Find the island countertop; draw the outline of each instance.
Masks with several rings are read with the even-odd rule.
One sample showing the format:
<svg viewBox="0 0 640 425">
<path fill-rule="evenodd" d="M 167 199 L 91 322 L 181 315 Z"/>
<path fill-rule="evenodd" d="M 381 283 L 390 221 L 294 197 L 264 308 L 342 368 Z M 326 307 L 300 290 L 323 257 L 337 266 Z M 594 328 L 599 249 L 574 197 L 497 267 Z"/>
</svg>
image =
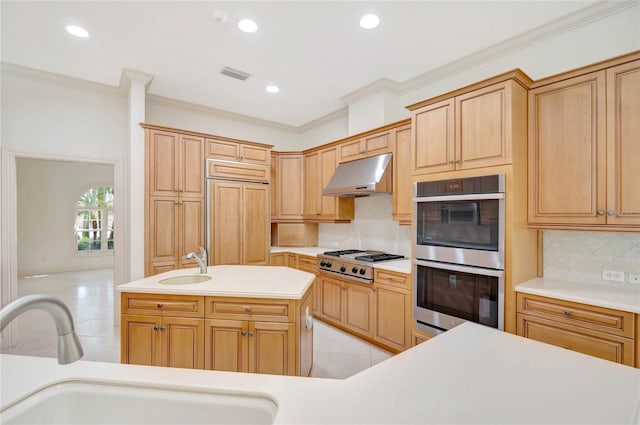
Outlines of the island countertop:
<svg viewBox="0 0 640 425">
<path fill-rule="evenodd" d="M 312 283 L 316 276 L 310 273 L 286 267 L 273 266 L 220 265 L 207 267 L 207 275 L 212 277 L 208 281 L 192 284 L 167 285 L 158 282 L 164 279 L 178 276 L 199 274 L 199 268 L 173 270 L 117 286 L 116 291 L 123 292 L 186 295 L 219 296 L 260 298 L 293 299 L 300 300 Z"/>
<path fill-rule="evenodd" d="M 2 370 L 0 377 L 1 403 L 3 408 L 40 388 L 74 379 L 201 391 L 260 394 L 271 398 L 277 406 L 276 424 L 465 423 L 507 424 L 524 423 L 548 424 L 577 423 L 608 424 L 638 424 L 640 403 L 640 370 L 531 340 L 472 323 L 466 323 L 344 380 L 338 380 L 167 368 L 81 361 L 61 366 L 54 359 L 23 356 L 0 355 Z"/>
</svg>

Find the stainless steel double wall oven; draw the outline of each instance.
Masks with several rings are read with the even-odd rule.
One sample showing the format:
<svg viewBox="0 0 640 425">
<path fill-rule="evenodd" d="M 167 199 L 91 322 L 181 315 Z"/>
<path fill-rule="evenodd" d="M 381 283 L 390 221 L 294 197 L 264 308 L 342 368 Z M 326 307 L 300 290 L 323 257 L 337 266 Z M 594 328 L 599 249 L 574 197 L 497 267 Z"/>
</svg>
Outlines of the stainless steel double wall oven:
<svg viewBox="0 0 640 425">
<path fill-rule="evenodd" d="M 414 183 L 414 204 L 415 232 L 413 265 L 414 269 L 414 314 L 418 327 L 432 333 L 440 333 L 468 320 L 503 330 L 504 303 L 505 183 L 504 175 L 486 176 Z"/>
</svg>

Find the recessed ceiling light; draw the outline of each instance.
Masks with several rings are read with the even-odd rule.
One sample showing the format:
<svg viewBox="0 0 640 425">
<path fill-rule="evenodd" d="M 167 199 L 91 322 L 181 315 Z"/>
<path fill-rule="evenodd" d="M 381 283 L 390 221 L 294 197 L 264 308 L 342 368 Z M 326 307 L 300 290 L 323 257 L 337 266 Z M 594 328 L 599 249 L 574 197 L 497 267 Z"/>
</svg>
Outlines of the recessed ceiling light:
<svg viewBox="0 0 640 425">
<path fill-rule="evenodd" d="M 380 21 L 377 15 L 372 14 L 368 14 L 364 16 L 363 16 L 360 21 L 360 26 L 365 29 L 372 29 L 378 26 Z"/>
<path fill-rule="evenodd" d="M 273 85 L 269 85 L 266 87 L 266 91 L 270 93 L 278 93 L 280 90 L 278 86 Z"/>
<path fill-rule="evenodd" d="M 66 26 L 67 33 L 68 32 L 76 37 L 85 38 L 89 37 L 89 33 L 83 28 L 78 26 L 73 25 L 70 25 Z"/>
<path fill-rule="evenodd" d="M 242 19 L 238 24 L 239 29 L 245 32 L 250 33 L 256 32 L 258 28 L 257 24 L 252 20 L 250 19 Z"/>
<path fill-rule="evenodd" d="M 224 12 L 220 10 L 214 10 L 211 12 L 211 16 L 214 21 L 218 23 L 222 23 L 226 21 L 227 19 L 227 14 Z"/>
</svg>

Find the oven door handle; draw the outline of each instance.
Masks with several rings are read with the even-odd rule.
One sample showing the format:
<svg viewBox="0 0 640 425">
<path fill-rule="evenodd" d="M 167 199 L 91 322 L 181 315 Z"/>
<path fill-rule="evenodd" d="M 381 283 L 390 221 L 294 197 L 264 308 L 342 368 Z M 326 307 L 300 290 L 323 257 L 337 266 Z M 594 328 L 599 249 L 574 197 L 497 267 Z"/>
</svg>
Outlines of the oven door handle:
<svg viewBox="0 0 640 425">
<path fill-rule="evenodd" d="M 414 258 L 413 263 L 418 266 L 424 266 L 433 268 L 465 273 L 488 276 L 496 277 L 501 278 L 504 274 L 504 270 L 499 270 L 491 269 L 458 265 L 446 263 L 442 263 L 423 260 L 415 259 Z"/>
<path fill-rule="evenodd" d="M 504 199 L 504 193 L 483 193 L 479 194 L 453 195 L 432 196 L 426 197 L 417 197 L 413 198 L 413 202 L 429 202 L 452 201 L 479 200 Z"/>
</svg>

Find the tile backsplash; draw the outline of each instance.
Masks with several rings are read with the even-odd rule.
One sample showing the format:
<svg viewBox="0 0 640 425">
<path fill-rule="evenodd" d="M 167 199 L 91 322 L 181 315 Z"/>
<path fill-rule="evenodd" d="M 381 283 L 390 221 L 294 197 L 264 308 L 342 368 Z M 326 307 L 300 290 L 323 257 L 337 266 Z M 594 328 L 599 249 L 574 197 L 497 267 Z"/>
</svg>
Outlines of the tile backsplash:
<svg viewBox="0 0 640 425">
<path fill-rule="evenodd" d="M 544 276 L 571 281 L 590 283 L 601 283 L 609 285 L 640 287 L 640 285 L 629 282 L 629 273 L 640 274 L 640 233 L 632 233 L 590 232 L 563 231 L 543 231 L 543 254 Z M 605 281 L 602 277 L 603 270 L 624 271 L 624 282 L 617 282 Z"/>
<path fill-rule="evenodd" d="M 319 224 L 318 246 L 339 249 L 368 249 L 379 250 L 391 253 L 405 255 L 408 259 L 411 254 L 411 226 L 400 226 L 397 222 L 392 220 L 392 195 L 376 195 L 355 199 L 355 218 L 348 224 Z"/>
</svg>

